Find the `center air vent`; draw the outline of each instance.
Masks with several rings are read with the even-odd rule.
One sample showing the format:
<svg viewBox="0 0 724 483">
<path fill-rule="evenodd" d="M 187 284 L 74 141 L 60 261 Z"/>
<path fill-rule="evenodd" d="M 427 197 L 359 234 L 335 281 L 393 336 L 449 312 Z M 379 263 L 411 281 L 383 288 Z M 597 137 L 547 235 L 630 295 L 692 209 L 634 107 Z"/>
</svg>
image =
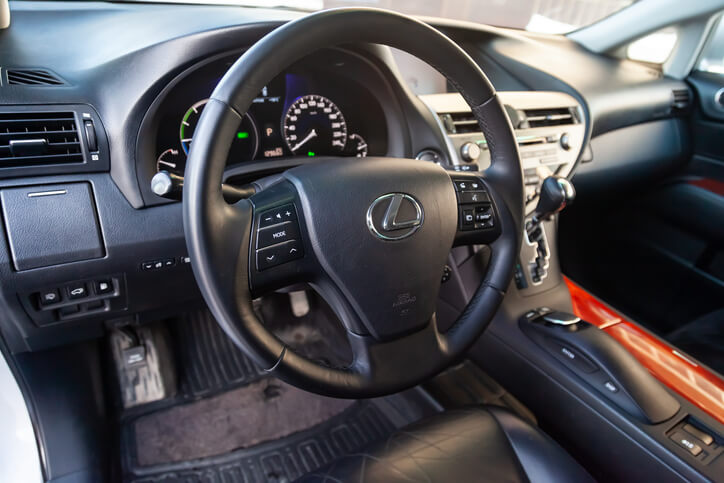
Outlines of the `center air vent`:
<svg viewBox="0 0 724 483">
<path fill-rule="evenodd" d="M 575 124 L 576 120 L 574 114 L 570 108 L 547 108 L 545 109 L 528 109 L 524 110 L 525 118 L 520 121 L 519 128 L 532 128 Z"/>
<path fill-rule="evenodd" d="M 0 167 L 47 165 L 70 163 L 80 163 L 84 161 L 75 117 L 73 112 L 15 112 L 13 113 L 0 113 Z"/>
<path fill-rule="evenodd" d="M 440 118 L 448 134 L 460 134 L 477 132 L 481 132 L 479 125 L 477 120 L 471 112 L 465 112 L 449 113 L 439 114 Z"/>
</svg>

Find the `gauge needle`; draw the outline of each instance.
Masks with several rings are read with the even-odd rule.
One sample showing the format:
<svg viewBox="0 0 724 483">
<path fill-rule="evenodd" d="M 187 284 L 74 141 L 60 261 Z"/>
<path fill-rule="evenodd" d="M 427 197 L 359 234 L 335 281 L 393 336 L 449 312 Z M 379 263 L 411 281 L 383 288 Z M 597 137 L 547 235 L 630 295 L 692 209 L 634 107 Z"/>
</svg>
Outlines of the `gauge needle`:
<svg viewBox="0 0 724 483">
<path fill-rule="evenodd" d="M 167 162 L 169 161 L 159 160 L 158 163 L 161 164 L 168 166 L 172 168 L 176 168 L 177 167 L 175 163 Z"/>
<path fill-rule="evenodd" d="M 293 152 L 297 150 L 306 143 L 317 136 L 316 130 L 312 129 L 303 139 L 294 146 L 290 148 Z"/>
</svg>

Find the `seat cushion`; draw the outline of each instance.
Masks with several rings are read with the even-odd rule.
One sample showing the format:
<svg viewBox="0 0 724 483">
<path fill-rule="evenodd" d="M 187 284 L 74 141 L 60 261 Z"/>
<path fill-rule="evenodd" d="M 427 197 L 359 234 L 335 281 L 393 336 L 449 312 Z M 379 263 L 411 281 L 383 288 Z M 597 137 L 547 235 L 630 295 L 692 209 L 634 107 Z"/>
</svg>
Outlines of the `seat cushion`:
<svg viewBox="0 0 724 483">
<path fill-rule="evenodd" d="M 580 482 L 593 481 L 586 471 L 549 437 L 504 408 L 486 407 L 448 411 L 399 430 L 367 451 L 343 457 L 327 467 L 307 475 L 300 480 L 306 482 L 317 481 L 404 482 L 417 481 L 436 482 L 495 481 L 518 482 L 533 481 Z"/>
</svg>

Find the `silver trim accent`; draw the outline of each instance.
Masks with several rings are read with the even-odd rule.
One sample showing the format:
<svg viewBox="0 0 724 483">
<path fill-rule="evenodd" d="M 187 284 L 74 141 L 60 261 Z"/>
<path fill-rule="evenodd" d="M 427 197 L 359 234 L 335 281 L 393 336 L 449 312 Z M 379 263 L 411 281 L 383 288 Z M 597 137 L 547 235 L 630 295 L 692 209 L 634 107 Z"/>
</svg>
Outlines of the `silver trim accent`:
<svg viewBox="0 0 724 483">
<path fill-rule="evenodd" d="M 548 322 L 558 325 L 565 326 L 573 325 L 581 321 L 580 317 L 574 316 L 565 320 L 558 318 L 552 317 L 552 313 L 543 315 L 543 319 Z"/>
<path fill-rule="evenodd" d="M 678 351 L 674 349 L 673 351 L 672 349 L 672 353 L 685 361 L 691 365 L 695 367 L 699 367 L 699 364 L 694 361 L 688 357 Z"/>
<path fill-rule="evenodd" d="M 32 192 L 27 194 L 28 198 L 41 197 L 48 196 L 63 195 L 67 194 L 67 190 L 52 190 L 54 191 Z"/>
<path fill-rule="evenodd" d="M 401 193 L 389 193 L 379 197 L 373 201 L 367 211 L 366 218 L 367 225 L 369 229 L 374 235 L 383 240 L 392 241 L 400 240 L 408 237 L 415 233 L 422 225 L 424 221 L 424 213 L 420 204 L 416 199 L 409 195 Z M 372 216 L 375 206 L 388 199 L 390 199 L 390 203 L 388 206 L 382 221 L 382 230 L 389 232 L 408 229 L 404 233 L 398 236 L 392 236 L 384 234 L 376 227 Z M 401 204 L 403 200 L 407 200 L 412 203 L 416 210 L 416 218 L 398 223 L 396 219 Z"/>
<path fill-rule="evenodd" d="M 715 93 L 714 98 L 715 107 L 720 110 L 724 111 L 724 105 L 723 101 L 724 93 L 724 87 L 722 87 Z"/>
</svg>

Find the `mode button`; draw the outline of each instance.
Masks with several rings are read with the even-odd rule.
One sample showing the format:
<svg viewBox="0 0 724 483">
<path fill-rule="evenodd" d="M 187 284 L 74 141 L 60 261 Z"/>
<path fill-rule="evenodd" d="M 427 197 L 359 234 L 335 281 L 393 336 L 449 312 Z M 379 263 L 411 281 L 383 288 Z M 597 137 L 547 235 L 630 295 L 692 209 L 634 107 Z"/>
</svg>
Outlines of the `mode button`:
<svg viewBox="0 0 724 483">
<path fill-rule="evenodd" d="M 260 229 L 258 232 L 257 249 L 261 249 L 291 240 L 299 238 L 299 231 L 296 222 L 286 222 L 281 224 L 271 226 L 267 228 Z"/>
</svg>

